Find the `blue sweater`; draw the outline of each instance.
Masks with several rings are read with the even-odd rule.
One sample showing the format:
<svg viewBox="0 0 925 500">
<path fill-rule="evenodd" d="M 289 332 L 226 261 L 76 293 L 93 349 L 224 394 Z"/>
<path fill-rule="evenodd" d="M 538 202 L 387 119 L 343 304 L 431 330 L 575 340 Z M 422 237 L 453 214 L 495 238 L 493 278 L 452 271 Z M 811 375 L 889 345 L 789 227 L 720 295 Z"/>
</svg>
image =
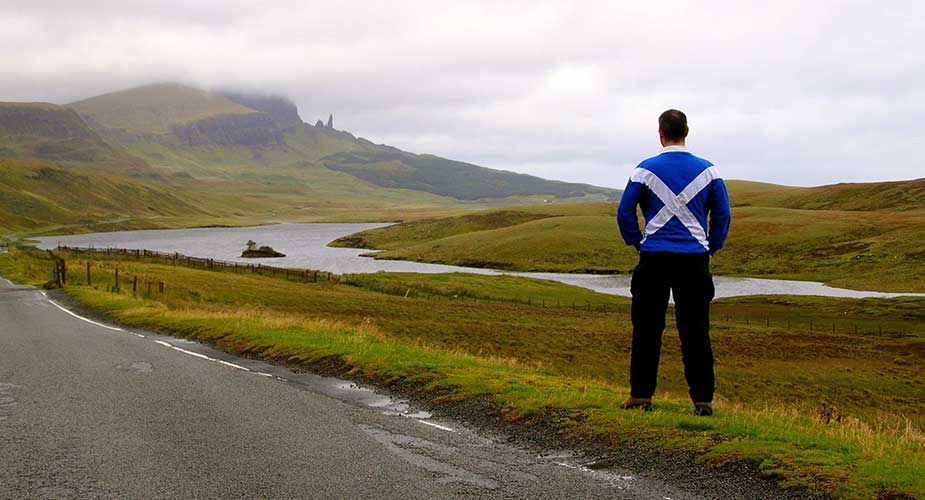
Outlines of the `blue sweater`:
<svg viewBox="0 0 925 500">
<path fill-rule="evenodd" d="M 729 230 L 730 220 L 729 200 L 725 185 L 712 163 L 691 154 L 682 146 L 668 146 L 659 155 L 644 161 L 634 170 L 623 194 L 617 212 L 617 219 L 621 234 L 625 242 L 644 252 L 702 253 L 708 252 L 712 255 L 722 248 Z M 637 206 L 641 207 L 646 223 L 645 234 L 640 230 L 637 215 Z"/>
</svg>

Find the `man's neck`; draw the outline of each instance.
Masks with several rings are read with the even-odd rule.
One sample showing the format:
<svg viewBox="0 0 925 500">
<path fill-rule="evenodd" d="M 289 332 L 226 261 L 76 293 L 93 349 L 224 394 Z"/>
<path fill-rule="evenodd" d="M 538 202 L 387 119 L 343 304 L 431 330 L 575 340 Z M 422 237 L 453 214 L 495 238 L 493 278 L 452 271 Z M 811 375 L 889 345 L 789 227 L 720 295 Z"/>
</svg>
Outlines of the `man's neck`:
<svg viewBox="0 0 925 500">
<path fill-rule="evenodd" d="M 687 151 L 686 146 L 684 142 L 674 142 L 668 143 L 663 144 L 662 152 L 667 152 L 680 151 L 682 152 Z"/>
</svg>

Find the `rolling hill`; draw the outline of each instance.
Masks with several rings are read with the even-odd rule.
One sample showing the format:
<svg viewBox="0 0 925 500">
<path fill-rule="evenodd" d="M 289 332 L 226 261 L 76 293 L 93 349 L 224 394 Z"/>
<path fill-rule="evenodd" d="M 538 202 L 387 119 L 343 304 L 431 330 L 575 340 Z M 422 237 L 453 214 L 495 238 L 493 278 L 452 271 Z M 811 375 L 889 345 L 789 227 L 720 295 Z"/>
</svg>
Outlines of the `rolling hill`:
<svg viewBox="0 0 925 500">
<path fill-rule="evenodd" d="M 763 206 L 785 208 L 815 210 L 841 210 L 854 211 L 897 210 L 901 211 L 925 208 L 925 178 L 916 180 L 868 183 L 846 183 L 808 188 L 800 188 L 745 181 L 730 181 L 729 189 L 735 206 Z"/>
<path fill-rule="evenodd" d="M 35 160 L 97 172 L 142 177 L 156 176 L 156 172 L 143 160 L 107 143 L 80 118 L 77 113 L 66 107 L 45 103 L 20 103 L 0 102 L 0 158 L 13 158 Z"/>
<path fill-rule="evenodd" d="M 352 189 L 342 190 L 345 175 L 366 186 L 426 195 L 420 201 L 429 202 L 438 196 L 442 204 L 521 197 L 602 200 L 615 197 L 619 191 L 589 185 L 551 181 L 527 175 L 495 170 L 429 155 L 418 155 L 368 141 L 318 121 L 314 126 L 303 122 L 296 107 L 284 98 L 228 92 L 210 92 L 170 83 L 151 85 L 102 95 L 70 104 L 105 139 L 156 166 L 175 173 L 186 173 L 196 178 L 262 185 L 262 179 L 275 178 L 291 187 L 303 186 L 311 196 L 353 197 Z"/>
<path fill-rule="evenodd" d="M 838 286 L 887 291 L 925 291 L 925 200 L 922 196 L 923 179 L 901 182 L 836 185 L 811 188 L 797 188 L 742 181 L 728 181 L 730 196 L 734 203 L 732 228 L 727 246 L 713 260 L 713 268 L 718 274 L 816 280 Z M 398 259 L 523 271 L 594 272 L 630 272 L 636 264 L 636 251 L 622 243 L 615 223 L 615 203 L 592 203 L 586 204 L 504 208 L 453 217 L 414 221 L 352 235 L 337 241 L 332 245 L 384 250 L 373 255 L 380 259 Z"/>
<path fill-rule="evenodd" d="M 132 227 L 161 227 L 166 224 L 157 221 L 210 215 L 189 197 L 175 193 L 167 188 L 128 178 L 98 173 L 76 172 L 72 169 L 51 166 L 45 163 L 23 160 L 1 159 L 0 164 L 0 232 L 27 230 L 32 232 L 76 229 L 83 230 L 96 229 L 100 230 L 120 221 L 132 220 Z"/>
</svg>

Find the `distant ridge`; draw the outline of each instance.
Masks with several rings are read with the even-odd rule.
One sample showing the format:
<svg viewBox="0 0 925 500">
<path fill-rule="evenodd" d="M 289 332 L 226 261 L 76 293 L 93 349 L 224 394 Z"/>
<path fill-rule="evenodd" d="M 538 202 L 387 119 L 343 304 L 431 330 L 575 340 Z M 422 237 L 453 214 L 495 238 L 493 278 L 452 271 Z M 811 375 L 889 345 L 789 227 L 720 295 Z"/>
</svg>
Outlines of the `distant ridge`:
<svg viewBox="0 0 925 500">
<path fill-rule="evenodd" d="M 173 83 L 162 83 L 109 93 L 70 104 L 104 138 L 153 164 L 175 172 L 201 177 L 228 176 L 229 168 L 254 167 L 271 176 L 296 164 L 313 170 L 314 182 L 344 184 L 338 178 L 346 174 L 369 186 L 387 190 L 407 190 L 464 202 L 515 197 L 535 197 L 540 199 L 588 199 L 595 202 L 615 198 L 620 191 L 583 184 L 552 181 L 529 175 L 491 169 L 429 155 L 417 155 L 384 145 L 379 145 L 334 128 L 333 113 L 329 113 L 327 122 L 310 125 L 303 122 L 295 105 L 284 97 L 228 91 L 211 92 Z"/>
<path fill-rule="evenodd" d="M 925 178 L 912 180 L 862 183 L 842 183 L 808 188 L 784 186 L 746 181 L 728 181 L 731 200 L 735 206 L 759 206 L 814 210 L 871 211 L 882 210 L 908 210 L 925 209 Z"/>
</svg>

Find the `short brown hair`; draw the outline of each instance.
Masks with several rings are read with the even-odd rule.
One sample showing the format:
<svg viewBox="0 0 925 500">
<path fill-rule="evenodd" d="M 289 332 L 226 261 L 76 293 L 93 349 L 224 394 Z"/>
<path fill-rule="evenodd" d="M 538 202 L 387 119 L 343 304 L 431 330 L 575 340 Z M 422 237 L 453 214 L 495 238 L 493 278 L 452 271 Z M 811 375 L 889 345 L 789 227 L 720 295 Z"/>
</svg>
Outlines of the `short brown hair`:
<svg viewBox="0 0 925 500">
<path fill-rule="evenodd" d="M 687 138 L 688 132 L 687 116 L 682 112 L 675 109 L 669 109 L 661 114 L 659 118 L 659 128 L 666 140 L 677 141 Z"/>
</svg>

